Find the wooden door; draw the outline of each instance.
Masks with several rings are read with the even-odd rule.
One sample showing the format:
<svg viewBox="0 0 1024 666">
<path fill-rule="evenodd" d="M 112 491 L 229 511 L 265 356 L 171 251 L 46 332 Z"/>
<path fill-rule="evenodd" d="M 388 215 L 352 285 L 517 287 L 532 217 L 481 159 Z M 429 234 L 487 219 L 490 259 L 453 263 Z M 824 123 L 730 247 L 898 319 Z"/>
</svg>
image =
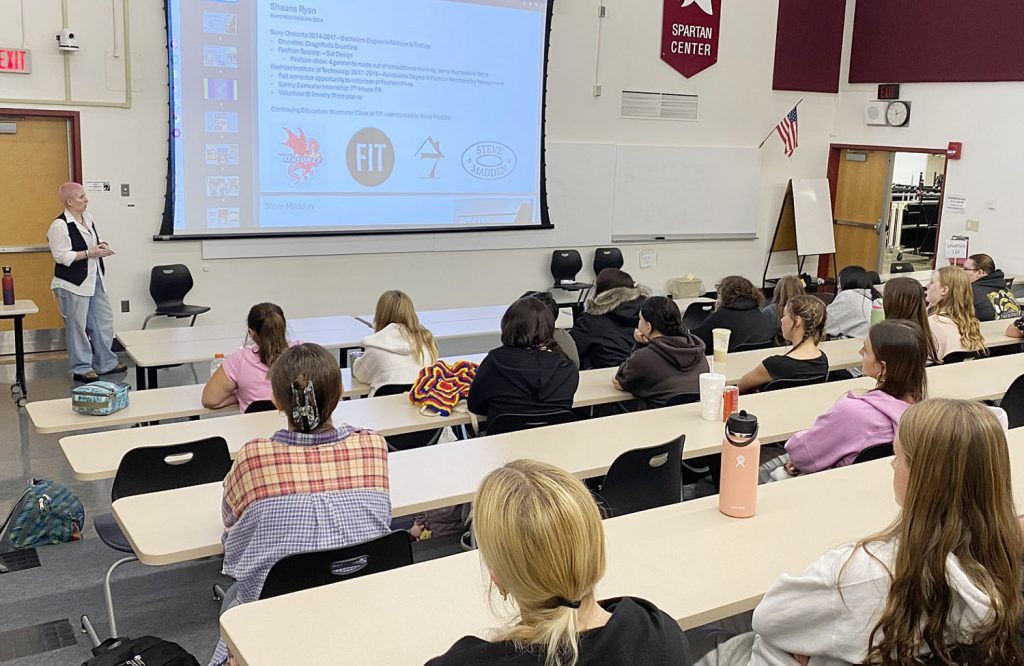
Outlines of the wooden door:
<svg viewBox="0 0 1024 666">
<path fill-rule="evenodd" d="M 4 123 L 14 123 L 15 133 L 0 133 L 0 200 L 4 209 L 0 219 L 0 263 L 12 267 L 17 299 L 31 299 L 39 307 L 39 313 L 25 317 L 25 330 L 63 329 L 63 322 L 50 288 L 54 264 L 47 245 L 46 233 L 49 226 L 62 209 L 58 195 L 59 186 L 72 178 L 69 121 L 66 117 L 23 117 L 14 116 L 0 118 Z M 12 330 L 10 321 L 1 321 L 0 330 Z M 27 344 L 32 336 L 26 334 Z"/>
<path fill-rule="evenodd" d="M 849 159 L 850 150 L 843 149 L 840 155 L 834 210 L 834 228 L 836 244 L 836 263 L 839 270 L 850 265 L 859 265 L 870 271 L 879 271 L 881 234 L 884 230 L 883 215 L 888 203 L 891 173 L 892 153 L 883 151 L 854 151 L 854 160 Z M 856 158 L 866 154 L 866 160 L 861 161 Z"/>
</svg>

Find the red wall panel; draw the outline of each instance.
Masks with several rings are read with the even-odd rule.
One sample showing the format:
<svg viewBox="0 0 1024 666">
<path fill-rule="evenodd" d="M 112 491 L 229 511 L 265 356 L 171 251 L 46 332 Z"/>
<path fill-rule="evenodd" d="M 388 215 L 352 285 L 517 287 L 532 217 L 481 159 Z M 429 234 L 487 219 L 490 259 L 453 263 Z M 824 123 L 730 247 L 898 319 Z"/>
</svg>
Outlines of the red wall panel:
<svg viewBox="0 0 1024 666">
<path fill-rule="evenodd" d="M 833 93 L 838 91 L 845 15 L 846 0 L 779 0 L 777 31 L 774 70 L 773 89 Z"/>
</svg>

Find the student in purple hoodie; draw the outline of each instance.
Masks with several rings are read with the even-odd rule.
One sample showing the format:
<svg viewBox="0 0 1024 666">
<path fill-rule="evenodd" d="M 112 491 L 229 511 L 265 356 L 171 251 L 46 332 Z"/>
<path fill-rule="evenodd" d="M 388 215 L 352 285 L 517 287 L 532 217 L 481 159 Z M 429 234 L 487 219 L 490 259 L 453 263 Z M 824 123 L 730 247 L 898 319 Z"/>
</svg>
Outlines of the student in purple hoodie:
<svg viewBox="0 0 1024 666">
<path fill-rule="evenodd" d="M 858 453 L 870 446 L 893 441 L 896 427 L 903 412 L 926 397 L 926 378 L 927 348 L 923 332 L 917 324 L 908 320 L 889 319 L 872 326 L 861 350 L 863 374 L 877 379 L 876 388 L 863 394 L 849 393 L 824 414 L 818 417 L 810 429 L 796 433 L 785 445 L 789 458 L 784 469 L 791 474 L 810 473 L 851 464 Z"/>
</svg>

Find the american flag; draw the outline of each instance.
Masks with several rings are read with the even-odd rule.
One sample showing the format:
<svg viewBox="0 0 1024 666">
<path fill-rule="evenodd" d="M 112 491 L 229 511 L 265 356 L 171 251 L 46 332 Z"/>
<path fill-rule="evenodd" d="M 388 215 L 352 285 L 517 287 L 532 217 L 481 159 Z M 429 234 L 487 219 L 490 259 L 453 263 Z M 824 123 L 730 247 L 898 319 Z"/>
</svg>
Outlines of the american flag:
<svg viewBox="0 0 1024 666">
<path fill-rule="evenodd" d="M 775 127 L 782 140 L 784 145 L 784 151 L 787 157 L 791 157 L 798 146 L 798 118 L 796 105 L 793 108 L 780 123 Z"/>
</svg>

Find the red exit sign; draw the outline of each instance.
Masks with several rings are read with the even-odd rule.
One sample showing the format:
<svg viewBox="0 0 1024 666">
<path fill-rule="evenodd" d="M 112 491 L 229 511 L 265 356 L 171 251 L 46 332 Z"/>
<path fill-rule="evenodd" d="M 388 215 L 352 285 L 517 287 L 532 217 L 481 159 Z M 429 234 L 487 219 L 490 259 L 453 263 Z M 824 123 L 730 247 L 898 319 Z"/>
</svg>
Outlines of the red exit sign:
<svg viewBox="0 0 1024 666">
<path fill-rule="evenodd" d="M 16 49 L 0 47 L 0 73 L 18 73 L 27 74 L 31 72 L 31 65 L 30 52 L 26 49 Z"/>
</svg>

